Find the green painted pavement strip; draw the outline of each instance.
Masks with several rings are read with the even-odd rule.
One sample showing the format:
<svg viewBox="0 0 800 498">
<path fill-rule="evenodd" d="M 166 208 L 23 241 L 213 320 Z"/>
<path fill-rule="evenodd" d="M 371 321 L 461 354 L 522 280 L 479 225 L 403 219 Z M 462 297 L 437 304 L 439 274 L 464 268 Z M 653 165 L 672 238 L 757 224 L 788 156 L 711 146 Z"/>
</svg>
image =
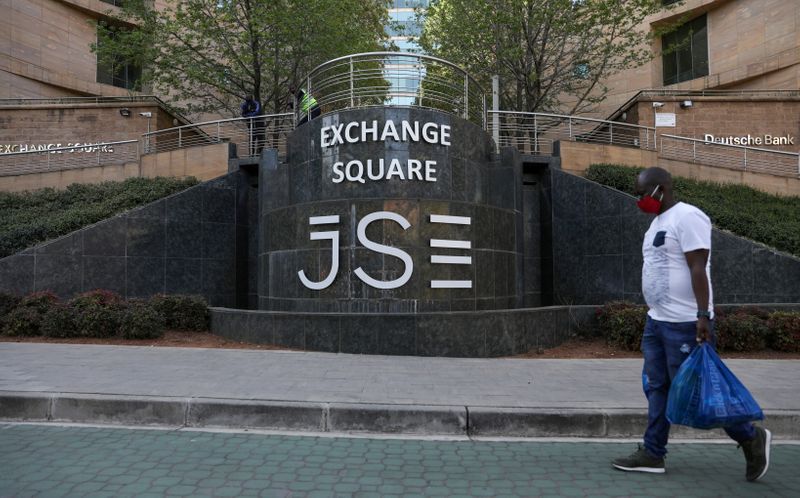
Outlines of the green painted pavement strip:
<svg viewBox="0 0 800 498">
<path fill-rule="evenodd" d="M 667 474 L 657 475 L 618 472 L 610 468 L 610 460 L 636 449 L 633 443 L 591 442 L 487 441 L 352 438 L 154 430 L 42 425 L 0 424 L 0 497 L 113 496 L 265 496 L 269 497 L 410 496 L 772 496 L 800 497 L 800 445 L 773 444 L 771 469 L 761 483 L 747 483 L 744 478 L 744 457 L 734 444 L 673 444 L 667 460 Z"/>
</svg>

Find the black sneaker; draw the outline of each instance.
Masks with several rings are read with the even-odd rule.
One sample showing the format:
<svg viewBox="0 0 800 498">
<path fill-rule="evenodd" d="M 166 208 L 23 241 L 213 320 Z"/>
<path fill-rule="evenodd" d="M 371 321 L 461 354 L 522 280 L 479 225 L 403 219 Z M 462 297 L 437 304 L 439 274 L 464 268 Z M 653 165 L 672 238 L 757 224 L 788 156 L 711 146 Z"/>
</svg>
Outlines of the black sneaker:
<svg viewBox="0 0 800 498">
<path fill-rule="evenodd" d="M 771 441 L 771 432 L 768 430 L 756 425 L 755 429 L 756 435 L 752 440 L 744 442 L 739 445 L 743 450 L 747 462 L 746 471 L 746 477 L 747 481 L 756 481 L 763 477 L 767 472 L 769 466 L 769 462 Z"/>
<path fill-rule="evenodd" d="M 652 456 L 640 443 L 636 452 L 627 457 L 616 459 L 612 461 L 612 466 L 617 469 L 625 471 L 629 471 L 653 473 L 665 473 L 665 465 L 663 456 L 660 458 Z"/>
</svg>

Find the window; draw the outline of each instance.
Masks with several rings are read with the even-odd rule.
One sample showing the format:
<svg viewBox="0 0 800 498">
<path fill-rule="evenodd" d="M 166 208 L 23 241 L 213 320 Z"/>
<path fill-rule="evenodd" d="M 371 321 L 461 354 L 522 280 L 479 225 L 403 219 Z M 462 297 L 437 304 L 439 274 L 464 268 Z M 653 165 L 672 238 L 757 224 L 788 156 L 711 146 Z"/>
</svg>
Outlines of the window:
<svg viewBox="0 0 800 498">
<path fill-rule="evenodd" d="M 590 76 L 590 68 L 589 63 L 584 61 L 585 62 L 580 62 L 575 65 L 573 69 L 573 74 L 576 78 L 583 79 L 588 79 Z"/>
<path fill-rule="evenodd" d="M 390 8 L 424 8 L 428 7 L 429 0 L 395 0 Z"/>
<path fill-rule="evenodd" d="M 678 28 L 674 31 L 662 37 L 663 62 L 663 81 L 665 86 L 709 75 L 708 52 L 708 36 L 706 18 L 705 14 Z"/>
<path fill-rule="evenodd" d="M 126 62 L 119 57 L 110 62 L 106 61 L 102 62 L 98 60 L 96 82 L 102 83 L 130 90 L 139 91 L 142 72 L 141 66 L 131 63 Z M 98 45 L 102 42 L 102 38 L 98 37 Z"/>
</svg>

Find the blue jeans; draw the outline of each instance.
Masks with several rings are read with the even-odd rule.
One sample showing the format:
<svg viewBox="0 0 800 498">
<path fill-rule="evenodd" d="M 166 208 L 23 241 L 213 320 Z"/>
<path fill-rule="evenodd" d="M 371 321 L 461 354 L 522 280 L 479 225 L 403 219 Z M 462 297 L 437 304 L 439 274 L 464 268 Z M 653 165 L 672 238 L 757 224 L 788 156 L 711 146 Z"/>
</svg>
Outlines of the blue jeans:
<svg viewBox="0 0 800 498">
<path fill-rule="evenodd" d="M 643 386 L 648 402 L 648 425 L 644 437 L 644 445 L 647 451 L 657 457 L 663 457 L 667 452 L 666 448 L 670 426 L 666 416 L 667 397 L 671 383 L 680 366 L 696 345 L 696 322 L 673 323 L 654 320 L 648 316 L 645 326 L 641 349 L 644 355 Z M 755 438 L 754 426 L 747 422 L 724 428 L 729 437 L 740 443 Z M 712 346 L 714 341 L 712 336 Z"/>
</svg>

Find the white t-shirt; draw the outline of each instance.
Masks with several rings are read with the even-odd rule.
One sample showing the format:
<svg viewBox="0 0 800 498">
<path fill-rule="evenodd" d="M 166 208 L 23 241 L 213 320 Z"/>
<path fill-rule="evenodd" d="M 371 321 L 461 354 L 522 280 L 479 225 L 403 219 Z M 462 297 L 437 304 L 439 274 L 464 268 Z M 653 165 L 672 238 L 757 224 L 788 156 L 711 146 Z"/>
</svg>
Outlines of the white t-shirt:
<svg viewBox="0 0 800 498">
<path fill-rule="evenodd" d="M 697 305 L 691 282 L 690 270 L 685 257 L 685 253 L 700 249 L 709 249 L 709 258 L 706 267 L 706 273 L 709 280 L 709 311 L 713 313 L 713 296 L 710 277 L 711 221 L 699 208 L 680 202 L 675 205 L 654 219 L 644 237 L 642 249 L 643 254 L 642 289 L 644 298 L 649 308 L 648 314 L 652 319 L 671 323 L 696 321 Z"/>
</svg>

